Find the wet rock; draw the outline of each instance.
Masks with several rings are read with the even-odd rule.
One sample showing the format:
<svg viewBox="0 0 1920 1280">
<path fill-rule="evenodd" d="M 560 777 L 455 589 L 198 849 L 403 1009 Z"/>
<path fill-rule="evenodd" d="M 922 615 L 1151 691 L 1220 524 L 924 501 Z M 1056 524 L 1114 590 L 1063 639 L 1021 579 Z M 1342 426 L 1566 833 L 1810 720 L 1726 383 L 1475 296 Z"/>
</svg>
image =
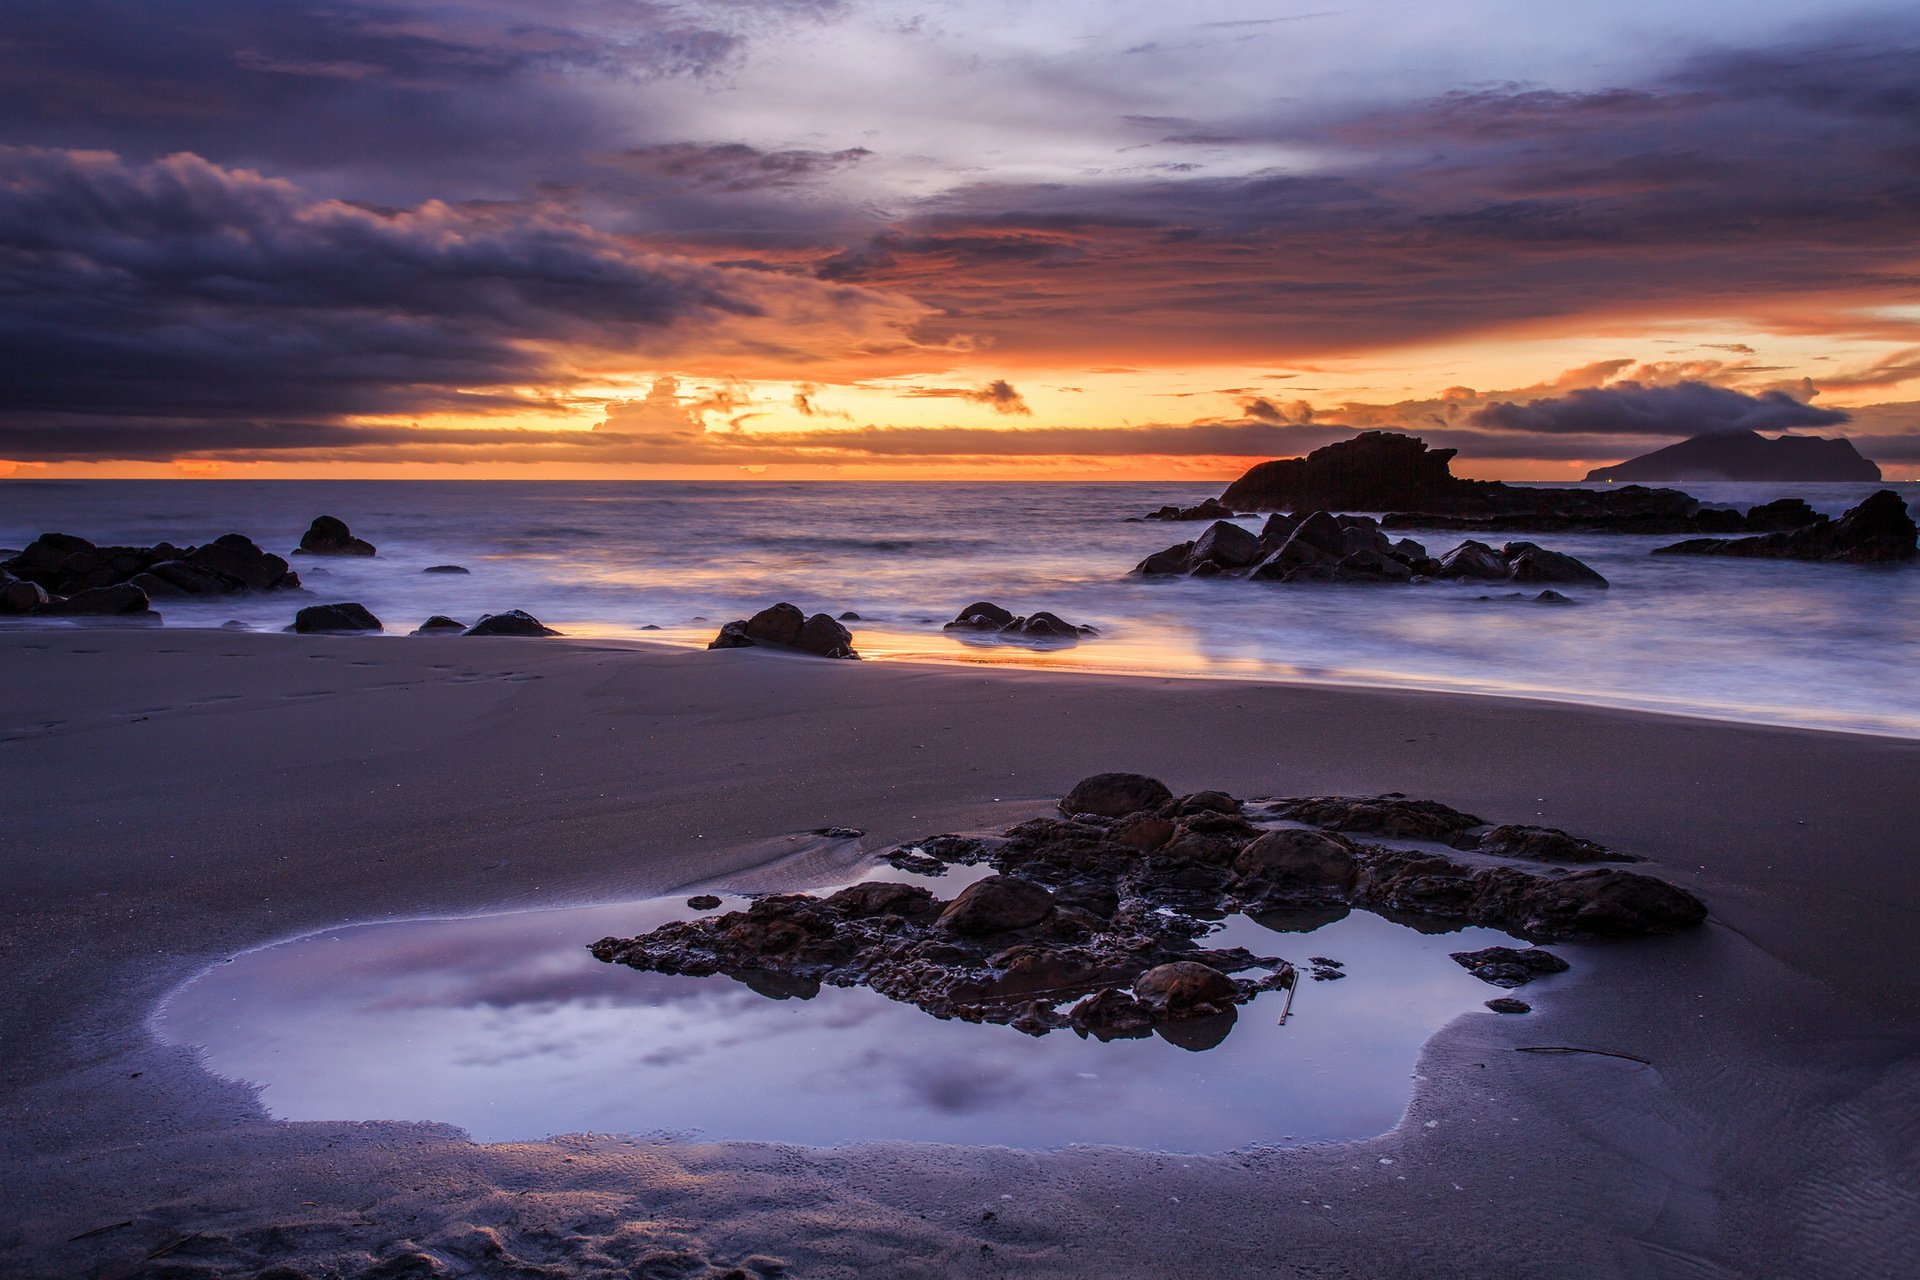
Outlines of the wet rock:
<svg viewBox="0 0 1920 1280">
<path fill-rule="evenodd" d="M 193 569 L 214 574 L 238 584 L 240 590 L 255 591 L 287 590 L 299 587 L 299 582 L 284 559 L 265 551 L 243 535 L 229 533 L 184 553 L 179 562 Z M 153 566 L 153 572 L 165 575 L 164 563 Z"/>
<path fill-rule="evenodd" d="M 1122 1038 L 1140 1038 L 1150 1034 L 1154 1021 L 1153 1013 L 1126 991 L 1109 987 L 1084 1000 L 1070 1011 L 1071 1024 L 1077 1033 L 1104 1041 Z"/>
<path fill-rule="evenodd" d="M 467 636 L 543 637 L 561 635 L 559 631 L 545 626 L 536 618 L 522 610 L 514 609 L 498 614 L 484 615 L 462 633 Z"/>
<path fill-rule="evenodd" d="M 298 550 L 303 554 L 325 556 L 358 556 L 369 557 L 377 554 L 374 545 L 352 535 L 346 523 L 333 516 L 323 515 L 314 519 L 300 541 Z"/>
<path fill-rule="evenodd" d="M 982 935 L 1026 928 L 1040 923 L 1055 911 L 1053 896 L 1046 888 L 1032 881 L 1012 876 L 995 875 L 970 885 L 949 904 L 939 917 L 939 925 L 950 932 L 968 935 Z"/>
<path fill-rule="evenodd" d="M 1904 500 L 1894 490 L 1880 490 L 1846 513 L 1838 521 L 1826 520 L 1790 531 L 1736 539 L 1695 539 L 1657 548 L 1652 555 L 1700 555 L 1854 563 L 1904 562 L 1917 558 L 1917 529 Z"/>
<path fill-rule="evenodd" d="M 1544 549 L 1532 543 L 1508 543 L 1501 551 L 1510 568 L 1511 581 L 1533 584 L 1550 583 L 1584 585 L 1604 588 L 1610 586 L 1606 578 L 1574 557 Z"/>
<path fill-rule="evenodd" d="M 947 623 L 944 629 L 951 630 L 996 631 L 1015 621 L 1015 615 L 1010 611 L 992 602 L 978 601 L 963 608 L 952 622 Z"/>
<path fill-rule="evenodd" d="M 1481 835 L 1473 847 L 1482 852 L 1502 857 L 1556 863 L 1632 862 L 1639 860 L 1632 856 L 1616 852 L 1594 842 L 1578 838 L 1556 828 L 1518 824 L 1502 824 Z"/>
<path fill-rule="evenodd" d="M 1130 848 L 1145 851 L 1150 851 L 1164 846 L 1172 838 L 1176 828 L 1173 822 L 1141 811 L 1126 818 L 1111 833 L 1115 841 Z"/>
<path fill-rule="evenodd" d="M 1158 1019 L 1178 1020 L 1218 1014 L 1231 1010 L 1237 1002 L 1240 990 L 1231 978 L 1206 964 L 1189 961 L 1178 961 L 1157 966 L 1144 974 L 1134 983 L 1134 994 L 1139 1002 Z"/>
<path fill-rule="evenodd" d="M 830 615 L 818 613 L 809 617 L 791 603 L 780 602 L 746 619 L 727 622 L 707 648 L 712 649 L 738 648 L 764 645 L 791 648 L 829 658 L 858 659 L 850 632 Z"/>
<path fill-rule="evenodd" d="M 1501 1014 L 1525 1014 L 1531 1012 L 1531 1006 L 1521 1000 L 1510 997 L 1498 997 L 1485 1002 L 1485 1007 L 1494 1012 Z"/>
<path fill-rule="evenodd" d="M 1544 940 L 1552 939 L 1637 937 L 1681 932 L 1705 921 L 1706 907 L 1690 893 L 1650 876 L 1612 869 L 1590 869 L 1551 879 L 1538 879 L 1511 905 L 1490 885 L 1487 903 L 1489 922 L 1526 936 Z"/>
<path fill-rule="evenodd" d="M 279 557 L 268 555 L 240 534 L 227 534 L 204 546 L 184 549 L 164 542 L 149 547 L 99 546 L 71 534 L 46 533 L 0 564 L 0 571 L 42 587 L 50 597 L 69 596 L 94 589 L 129 584 L 154 597 L 224 594 L 298 588 L 299 580 Z"/>
<path fill-rule="evenodd" d="M 1210 561 L 1226 569 L 1248 568 L 1262 557 L 1258 538 L 1246 529 L 1221 519 L 1212 524 L 1194 543 L 1189 557 L 1194 561 Z"/>
<path fill-rule="evenodd" d="M 1396 793 L 1373 797 L 1317 797 L 1277 801 L 1270 808 L 1275 816 L 1338 831 L 1370 833 L 1395 838 L 1451 842 L 1461 834 L 1484 824 L 1481 819 L 1436 802 L 1410 799 Z"/>
<path fill-rule="evenodd" d="M 382 623 L 360 603 L 337 603 L 310 606 L 299 610 L 290 630 L 303 634 L 339 634 L 383 631 Z"/>
<path fill-rule="evenodd" d="M 1208 498 L 1199 504 L 1187 507 L 1167 504 L 1143 517 L 1148 520 L 1176 521 L 1223 520 L 1233 519 L 1235 512 L 1215 498 Z"/>
<path fill-rule="evenodd" d="M 1135 773 L 1111 772 L 1091 776 L 1078 782 L 1059 803 L 1059 810 L 1065 815 L 1088 814 L 1105 817 L 1119 817 L 1136 812 L 1153 810 L 1172 799 L 1172 792 L 1159 780 Z"/>
<path fill-rule="evenodd" d="M 1549 589 L 1542 591 L 1533 598 L 1534 602 L 1539 603 L 1562 605 L 1577 603 L 1570 598 L 1557 591 Z"/>
<path fill-rule="evenodd" d="M 46 589 L 33 582 L 21 580 L 11 580 L 0 586 L 0 614 L 22 615 L 32 613 L 48 603 L 50 598 Z"/>
<path fill-rule="evenodd" d="M 1270 831 L 1255 838 L 1242 849 L 1232 864 L 1236 880 L 1244 885 L 1273 889 L 1307 889 L 1343 892 L 1352 886 L 1358 870 L 1353 847 L 1347 840 L 1319 831 L 1294 828 Z"/>
<path fill-rule="evenodd" d="M 33 610 L 37 616 L 90 616 L 128 618 L 147 618 L 158 617 L 151 611 L 149 599 L 144 591 L 130 584 L 123 584 L 87 589 L 66 597 L 52 597 Z"/>
<path fill-rule="evenodd" d="M 1144 576 L 1175 576 L 1187 573 L 1192 562 L 1193 542 L 1189 540 L 1148 556 L 1135 567 L 1134 574 Z"/>
<path fill-rule="evenodd" d="M 471 570 L 456 564 L 443 564 L 425 567 L 421 572 L 427 574 L 462 575 L 469 575 Z"/>
<path fill-rule="evenodd" d="M 845 611 L 838 615 L 838 620 L 843 621 L 855 621 L 862 620 L 861 615 L 856 612 L 850 610 Z"/>
<path fill-rule="evenodd" d="M 1509 989 L 1523 985 L 1538 977 L 1566 971 L 1569 967 L 1566 961 L 1553 953 L 1539 948 L 1519 949 L 1502 946 L 1492 946 L 1477 951 L 1452 953 L 1450 957 L 1478 978 L 1490 984 Z"/>
<path fill-rule="evenodd" d="M 467 624 L 443 615 L 432 615 L 410 634 L 417 635 L 451 634 L 467 631 Z"/>
<path fill-rule="evenodd" d="M 931 892 L 923 887 L 892 882 L 868 882 L 846 887 L 826 899 L 827 904 L 847 915 L 860 918 L 888 915 L 918 918 L 932 913 L 936 906 Z"/>
<path fill-rule="evenodd" d="M 1491 547 L 1484 543 L 1469 539 L 1440 557 L 1440 569 L 1437 576 L 1445 579 L 1506 580 L 1510 573 L 1510 569 L 1505 559 Z"/>
<path fill-rule="evenodd" d="M 693 896 L 687 899 L 687 906 L 692 909 L 702 911 L 707 911 L 719 908 L 722 904 L 722 899 L 716 895 L 705 894 Z"/>
</svg>

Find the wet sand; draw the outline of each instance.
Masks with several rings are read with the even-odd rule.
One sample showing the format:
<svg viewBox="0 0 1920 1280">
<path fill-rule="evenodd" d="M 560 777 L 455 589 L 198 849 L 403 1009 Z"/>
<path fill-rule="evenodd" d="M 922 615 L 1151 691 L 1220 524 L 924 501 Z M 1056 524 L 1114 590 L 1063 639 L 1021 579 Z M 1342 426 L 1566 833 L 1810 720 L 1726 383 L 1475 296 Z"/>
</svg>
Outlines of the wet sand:
<svg viewBox="0 0 1920 1280">
<path fill-rule="evenodd" d="M 908 1276 L 1850 1276 L 1899 1274 L 1920 1236 L 1920 913 L 1920 742 L 1433 694 L 813 660 L 757 651 L 696 652 L 567 641 L 333 638 L 158 630 L 0 632 L 0 839 L 7 884 L 0 935 L 6 1045 L 0 1111 L 0 1272 L 9 1276 L 389 1275 Z M 620 900 L 739 880 L 789 833 L 830 824 L 868 828 L 870 845 L 1032 817 L 1082 775 L 1112 768 L 1156 773 L 1178 791 L 1217 787 L 1243 795 L 1407 791 L 1502 820 L 1543 821 L 1639 854 L 1709 902 L 1710 926 L 1681 938 L 1582 950 L 1573 980 L 1525 1017 L 1467 1014 L 1427 1044 L 1410 1113 L 1390 1135 L 1346 1145 L 1188 1158 L 1090 1147 L 1054 1153 L 916 1146 L 822 1149 L 584 1137 L 485 1147 L 432 1123 L 275 1123 L 248 1094 L 150 1038 L 144 1020 L 171 987 L 235 951 L 349 921 Z M 762 888 L 826 879 L 823 868 L 782 864 L 746 877 Z"/>
</svg>

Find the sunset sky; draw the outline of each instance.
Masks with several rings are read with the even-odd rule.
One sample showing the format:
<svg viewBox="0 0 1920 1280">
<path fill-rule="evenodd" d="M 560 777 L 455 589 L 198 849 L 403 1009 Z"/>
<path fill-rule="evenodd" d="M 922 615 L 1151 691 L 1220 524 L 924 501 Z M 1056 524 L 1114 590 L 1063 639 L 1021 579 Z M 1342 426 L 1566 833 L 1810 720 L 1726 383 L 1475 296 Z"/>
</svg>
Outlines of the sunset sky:
<svg viewBox="0 0 1920 1280">
<path fill-rule="evenodd" d="M 1561 479 L 1709 428 L 1848 434 L 1893 477 L 1920 478 L 1920 20 L 1909 5 L 1842 9 L 1806 0 L 1388 1 L 1354 4 L 807 0 L 6 0 L 0 32 L 0 476 L 1213 478 L 1380 425 L 1460 449 L 1464 475 Z"/>
</svg>

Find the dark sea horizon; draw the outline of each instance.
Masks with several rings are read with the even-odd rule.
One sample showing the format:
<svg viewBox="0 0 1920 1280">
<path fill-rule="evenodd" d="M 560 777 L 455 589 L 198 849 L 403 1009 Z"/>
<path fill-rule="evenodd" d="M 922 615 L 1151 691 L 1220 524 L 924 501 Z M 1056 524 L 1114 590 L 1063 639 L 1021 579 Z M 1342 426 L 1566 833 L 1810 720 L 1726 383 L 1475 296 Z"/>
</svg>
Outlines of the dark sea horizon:
<svg viewBox="0 0 1920 1280">
<path fill-rule="evenodd" d="M 381 550 L 373 560 L 288 556 L 311 594 L 157 600 L 167 627 L 282 629 L 304 603 L 360 601 L 400 637 L 434 613 L 463 619 L 520 607 L 570 635 L 703 646 L 721 623 L 785 599 L 809 611 L 856 612 L 855 644 L 868 659 L 1005 663 L 1144 676 L 1261 678 L 1517 696 L 1737 720 L 1920 737 L 1920 566 L 1858 566 L 1649 556 L 1675 537 L 1598 534 L 1513 535 L 1580 557 L 1612 581 L 1611 591 L 1564 589 L 1576 606 L 1542 605 L 1502 584 L 1434 583 L 1395 587 L 1128 578 L 1145 555 L 1198 534 L 1204 525 L 1125 521 L 1167 503 L 1189 504 L 1220 492 L 1219 482 L 923 481 L 344 481 L 8 479 L 0 482 L 0 547 L 19 548 L 42 532 L 62 531 L 107 544 L 197 543 L 234 531 L 286 556 L 315 515 L 338 515 Z M 1045 608 L 1102 633 L 1071 648 L 1038 650 L 957 637 L 940 629 L 964 605 L 985 598 L 1022 614 Z M 1913 502 L 1920 485 L 1907 484 L 1684 484 L 1709 504 L 1745 506 L 1792 494 L 1835 516 L 1877 488 L 1894 488 Z M 1437 555 L 1467 535 L 1406 529 Z M 422 574 L 444 562 L 465 565 L 470 575 Z"/>
</svg>

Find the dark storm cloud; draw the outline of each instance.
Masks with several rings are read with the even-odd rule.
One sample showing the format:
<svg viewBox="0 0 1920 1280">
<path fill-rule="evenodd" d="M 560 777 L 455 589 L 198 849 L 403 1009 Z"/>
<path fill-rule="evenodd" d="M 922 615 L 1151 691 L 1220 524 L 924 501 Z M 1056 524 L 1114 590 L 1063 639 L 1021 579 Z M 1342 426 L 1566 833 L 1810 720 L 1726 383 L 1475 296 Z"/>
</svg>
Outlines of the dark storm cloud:
<svg viewBox="0 0 1920 1280">
<path fill-rule="evenodd" d="M 1573 433 L 1649 436 L 1685 436 L 1718 431 L 1787 431 L 1795 428 L 1839 425 L 1851 419 L 1845 411 L 1817 408 L 1776 390 L 1753 395 L 1698 381 L 1684 381 L 1670 385 L 1649 385 L 1628 381 L 1602 387 L 1577 389 L 1563 396 L 1536 399 L 1525 403 L 1498 401 L 1475 410 L 1468 419 L 1473 425 L 1517 432 L 1554 434 Z"/>
<path fill-rule="evenodd" d="M 325 419 L 342 415 L 504 407 L 515 400 L 463 389 L 552 381 L 566 348 L 644 352 L 686 325 L 712 326 L 775 314 L 796 297 L 816 310 L 858 319 L 867 300 L 852 291 L 654 255 L 551 212 L 428 205 L 393 212 L 313 199 L 294 185 L 185 156 L 134 166 L 109 155 L 0 147 L 0 416 L 0 456 L 19 455 L 35 429 L 93 419 Z M 68 447 L 93 452 L 77 434 Z"/>
</svg>

